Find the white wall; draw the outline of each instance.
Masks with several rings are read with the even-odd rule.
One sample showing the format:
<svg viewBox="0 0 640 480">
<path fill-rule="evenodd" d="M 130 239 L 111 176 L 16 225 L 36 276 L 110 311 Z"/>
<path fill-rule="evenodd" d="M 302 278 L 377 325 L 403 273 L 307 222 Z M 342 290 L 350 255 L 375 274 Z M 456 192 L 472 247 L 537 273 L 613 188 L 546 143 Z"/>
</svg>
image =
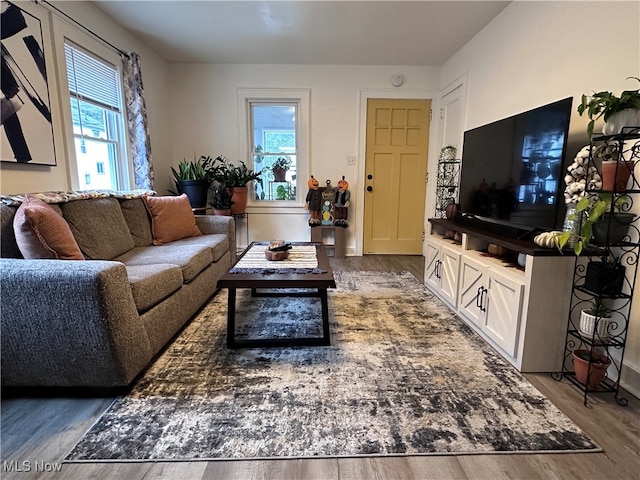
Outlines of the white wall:
<svg viewBox="0 0 640 480">
<path fill-rule="evenodd" d="M 246 127 L 239 124 L 237 88 L 307 88 L 311 90 L 310 151 L 310 173 L 321 180 L 331 179 L 334 185 L 344 175 L 350 184 L 352 207 L 349 214 L 351 223 L 348 231 L 347 252 L 354 253 L 357 235 L 361 235 L 353 213 L 362 205 L 362 182 L 359 178 L 361 164 L 365 161 L 361 156 L 360 106 L 362 91 L 388 92 L 389 96 L 419 96 L 430 90 L 437 95 L 440 69 L 431 67 L 318 66 L 298 65 L 234 65 L 172 64 L 170 68 L 169 88 L 172 93 L 172 137 L 174 162 L 197 155 L 224 155 L 235 161 L 239 161 L 240 141 Z M 258 207 L 249 209 L 251 234 L 253 239 L 285 238 L 289 240 L 309 241 L 308 213 L 301 208 L 286 210 L 286 214 L 267 213 Z M 406 82 L 399 88 L 390 87 L 390 77 L 397 73 L 404 74 Z M 157 183 L 157 190 L 162 193 L 172 186 L 167 175 L 163 184 Z M 347 156 L 357 156 L 356 166 L 347 166 Z"/>
<path fill-rule="evenodd" d="M 638 88 L 638 83 L 624 78 L 631 76 L 640 76 L 640 2 L 513 2 L 503 12 L 445 64 L 441 72 L 441 86 L 447 85 L 462 74 L 468 73 L 466 130 L 562 98 L 573 96 L 575 109 L 583 93 L 606 90 L 619 94 L 622 90 Z M 640 286 L 636 285 L 622 377 L 622 385 L 640 396 Z M 571 122 L 570 148 L 575 152 L 588 143 L 586 131 L 587 120 L 574 113 Z"/>
<path fill-rule="evenodd" d="M 151 134 L 151 144 L 154 167 L 156 171 L 163 172 L 168 170 L 171 163 L 170 130 L 171 113 L 166 84 L 167 64 L 151 50 L 108 18 L 99 10 L 88 2 L 59 2 L 52 2 L 55 6 L 80 23 L 109 41 L 122 50 L 139 52 L 141 58 L 145 97 Z M 4 163 L 0 164 L 0 192 L 4 194 L 32 192 L 39 192 L 49 190 L 66 190 L 71 188 L 69 166 L 63 137 L 66 133 L 60 116 L 53 116 L 56 139 L 56 154 L 57 166 L 53 167 Z M 57 43 L 64 29 L 55 27 L 61 23 L 82 31 L 58 13 L 52 13 L 52 34 Z M 52 51 L 45 47 L 45 56 L 49 50 L 56 61 L 55 78 L 59 78 L 59 69 L 64 67 L 64 53 Z M 59 92 L 52 91 L 51 96 L 53 114 L 68 106 L 61 104 Z M 25 2 L 20 7 L 33 9 L 41 14 L 46 14 L 52 10 L 41 4 L 36 6 L 31 2 Z M 57 80 L 58 88 L 66 86 Z"/>
</svg>

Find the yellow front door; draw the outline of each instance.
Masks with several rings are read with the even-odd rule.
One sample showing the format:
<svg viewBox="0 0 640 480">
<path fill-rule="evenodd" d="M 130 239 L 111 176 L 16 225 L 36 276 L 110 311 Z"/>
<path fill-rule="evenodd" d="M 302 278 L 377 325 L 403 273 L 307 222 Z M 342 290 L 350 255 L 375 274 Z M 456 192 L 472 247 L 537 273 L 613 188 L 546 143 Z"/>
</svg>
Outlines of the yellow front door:
<svg viewBox="0 0 640 480">
<path fill-rule="evenodd" d="M 431 100 L 368 99 L 367 108 L 365 175 L 364 227 L 363 250 L 365 254 L 422 254 L 429 131 L 429 116 Z"/>
</svg>

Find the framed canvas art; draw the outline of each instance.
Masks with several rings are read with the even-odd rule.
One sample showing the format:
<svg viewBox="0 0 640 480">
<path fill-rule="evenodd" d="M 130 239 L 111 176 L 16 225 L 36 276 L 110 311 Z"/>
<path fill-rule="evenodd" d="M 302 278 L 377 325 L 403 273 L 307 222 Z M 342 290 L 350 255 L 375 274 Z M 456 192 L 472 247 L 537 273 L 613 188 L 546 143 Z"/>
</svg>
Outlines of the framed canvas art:
<svg viewBox="0 0 640 480">
<path fill-rule="evenodd" d="M 30 5 L 22 5 L 2 0 L 1 5 L 1 123 L 1 160 L 5 162 L 56 166 L 56 160 L 51 107 L 51 86 L 47 76 L 47 62 L 44 55 L 51 55 L 52 49 L 48 13 L 35 14 L 35 10 L 28 11 L 23 8 Z"/>
</svg>

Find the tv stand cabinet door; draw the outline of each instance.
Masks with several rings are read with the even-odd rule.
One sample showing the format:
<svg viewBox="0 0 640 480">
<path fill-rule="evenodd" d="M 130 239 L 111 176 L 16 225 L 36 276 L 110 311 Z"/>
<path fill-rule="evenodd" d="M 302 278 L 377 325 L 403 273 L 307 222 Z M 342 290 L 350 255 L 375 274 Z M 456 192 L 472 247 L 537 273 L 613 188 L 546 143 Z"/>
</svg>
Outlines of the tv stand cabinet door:
<svg viewBox="0 0 640 480">
<path fill-rule="evenodd" d="M 518 342 L 518 337 L 520 325 L 521 310 L 524 291 L 524 281 L 520 282 L 488 269 L 488 296 L 485 322 L 483 329 L 489 337 L 509 355 L 515 358 Z"/>
<path fill-rule="evenodd" d="M 476 326 L 481 329 L 483 325 L 485 313 L 481 304 L 482 290 L 485 286 L 485 279 L 486 267 L 483 265 L 463 255 L 460 261 L 460 270 L 458 302 L 458 310 L 462 317 L 469 320 Z"/>
<path fill-rule="evenodd" d="M 426 253 L 424 274 L 425 276 L 424 280 L 426 285 L 431 287 L 436 290 L 440 290 L 440 280 L 438 272 L 438 268 L 440 261 L 440 246 L 436 244 L 426 241 Z"/>
<path fill-rule="evenodd" d="M 440 292 L 443 298 L 448 301 L 455 308 L 457 305 L 458 282 L 459 276 L 460 254 L 453 250 L 443 246 L 440 253 L 440 265 L 439 269 L 440 279 Z"/>
</svg>

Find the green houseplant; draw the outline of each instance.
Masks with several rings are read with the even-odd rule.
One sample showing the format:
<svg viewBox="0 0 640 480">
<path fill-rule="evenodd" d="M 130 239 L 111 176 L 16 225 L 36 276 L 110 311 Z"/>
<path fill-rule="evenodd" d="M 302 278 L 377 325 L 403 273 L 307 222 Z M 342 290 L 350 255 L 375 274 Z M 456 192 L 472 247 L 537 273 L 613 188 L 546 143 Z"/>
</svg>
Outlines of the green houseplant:
<svg viewBox="0 0 640 480">
<path fill-rule="evenodd" d="M 595 121 L 602 117 L 606 124 L 614 114 L 628 110 L 640 112 L 640 89 L 634 90 L 626 90 L 621 93 L 619 97 L 608 91 L 595 92 L 590 96 L 583 94 L 581 98 L 581 102 L 577 109 L 579 114 L 582 115 L 586 113 L 590 120 L 587 127 L 589 138 L 592 138 Z M 623 125 L 634 126 L 638 126 L 638 121 L 631 121 L 631 123 L 623 122 Z M 640 78 L 636 77 L 627 77 L 627 79 L 634 79 L 640 82 Z M 619 133 L 614 131 L 605 131 L 604 133 L 608 134 Z M 638 119 L 637 112 L 634 119 Z"/>
<path fill-rule="evenodd" d="M 586 336 L 595 340 L 606 341 L 610 336 L 609 332 L 611 324 L 611 318 L 612 312 L 604 303 L 602 298 L 598 296 L 593 298 L 588 308 L 582 310 L 580 316 L 580 324 L 579 328 L 581 333 Z"/>
<path fill-rule="evenodd" d="M 214 210 L 214 214 L 219 215 L 230 215 L 233 203 L 231 190 L 223 183 L 216 183 L 213 188 L 212 200 L 211 204 Z"/>
<path fill-rule="evenodd" d="M 245 212 L 247 203 L 248 191 L 247 184 L 253 181 L 262 184 L 261 172 L 257 172 L 249 168 L 242 160 L 239 165 L 232 164 L 230 160 L 222 155 L 215 158 L 207 157 L 204 162 L 204 167 L 208 177 L 214 185 L 222 183 L 229 192 L 233 202 L 231 206 L 231 214 L 241 214 Z"/>
<path fill-rule="evenodd" d="M 207 204 L 207 199 L 210 183 L 205 170 L 204 161 L 205 156 L 198 159 L 194 157 L 193 161 L 189 162 L 184 159 L 178 164 L 178 169 L 171 167 L 172 172 L 178 195 L 185 193 L 189 199 L 192 208 L 205 208 Z"/>
<path fill-rule="evenodd" d="M 271 170 L 274 177 L 274 181 L 278 182 L 282 182 L 286 181 L 286 172 L 290 169 L 292 162 L 290 157 L 286 156 L 279 156 L 276 160 L 271 166 Z"/>
</svg>

